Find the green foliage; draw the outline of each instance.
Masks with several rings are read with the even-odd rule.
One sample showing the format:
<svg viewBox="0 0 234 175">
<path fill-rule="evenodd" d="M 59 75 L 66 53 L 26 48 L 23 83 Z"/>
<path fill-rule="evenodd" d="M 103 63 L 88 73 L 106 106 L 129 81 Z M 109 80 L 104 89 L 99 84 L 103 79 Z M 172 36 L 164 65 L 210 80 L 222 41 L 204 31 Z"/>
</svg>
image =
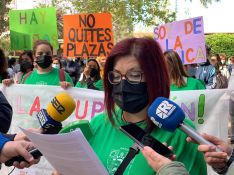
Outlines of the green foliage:
<svg viewBox="0 0 234 175">
<path fill-rule="evenodd" d="M 211 34 L 206 36 L 206 41 L 207 45 L 211 47 L 211 54 L 222 53 L 224 53 L 228 56 L 226 57 L 234 56 L 234 34 Z"/>
<path fill-rule="evenodd" d="M 137 23 L 141 23 L 146 26 L 160 24 L 168 22 L 175 20 L 175 12 L 168 10 L 169 3 L 168 5 L 168 0 L 160 1 L 162 0 L 143 0 L 145 1 L 139 0 L 79 0 L 81 1 L 73 0 L 52 0 L 52 5 L 74 14 L 75 13 L 88 13 L 109 12 L 112 14 L 113 22 L 113 26 L 115 41 L 117 41 L 127 36 L 132 36 L 133 31 L 134 27 Z"/>
<path fill-rule="evenodd" d="M 201 4 L 205 7 L 208 8 L 208 6 L 210 3 L 211 5 L 213 1 L 216 2 L 220 2 L 222 0 L 200 0 Z M 193 0 L 189 0 L 191 1 Z"/>
<path fill-rule="evenodd" d="M 0 35 L 8 29 L 9 23 L 8 15 L 7 15 L 9 11 L 10 10 L 8 6 L 12 0 L 0 0 Z"/>
</svg>

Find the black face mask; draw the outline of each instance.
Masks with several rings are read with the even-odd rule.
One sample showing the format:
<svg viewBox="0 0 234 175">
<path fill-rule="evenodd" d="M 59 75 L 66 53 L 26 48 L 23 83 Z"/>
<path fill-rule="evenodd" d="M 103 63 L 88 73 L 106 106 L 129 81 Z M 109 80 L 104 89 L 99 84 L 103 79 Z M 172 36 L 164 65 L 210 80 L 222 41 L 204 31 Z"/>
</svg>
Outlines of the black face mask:
<svg viewBox="0 0 234 175">
<path fill-rule="evenodd" d="M 36 62 L 38 65 L 39 66 L 44 69 L 48 68 L 52 63 L 52 57 L 48 55 L 42 55 L 38 57 L 37 56 L 37 61 Z"/>
<path fill-rule="evenodd" d="M 145 107 L 147 106 L 148 102 L 148 98 L 147 87 L 146 82 L 142 82 L 138 84 L 132 84 L 127 81 L 127 80 L 123 80 L 117 85 L 113 85 L 112 97 L 113 97 L 115 103 L 124 111 L 131 113 L 136 113 L 140 111 Z"/>
<path fill-rule="evenodd" d="M 98 70 L 94 68 L 92 68 L 90 72 L 90 77 L 93 78 L 98 75 Z"/>
<path fill-rule="evenodd" d="M 27 61 L 22 61 L 20 65 L 20 71 L 24 73 L 26 73 L 28 69 L 32 69 L 33 66 L 31 62 Z"/>
</svg>

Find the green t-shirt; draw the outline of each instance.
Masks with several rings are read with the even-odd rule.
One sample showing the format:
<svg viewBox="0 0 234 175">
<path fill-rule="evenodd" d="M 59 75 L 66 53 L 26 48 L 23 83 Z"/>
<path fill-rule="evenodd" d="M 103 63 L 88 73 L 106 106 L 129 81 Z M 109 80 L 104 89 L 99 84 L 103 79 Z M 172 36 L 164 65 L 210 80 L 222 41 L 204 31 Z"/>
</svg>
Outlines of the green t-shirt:
<svg viewBox="0 0 234 175">
<path fill-rule="evenodd" d="M 43 85 L 60 85 L 60 78 L 59 69 L 53 68 L 52 69 L 50 72 L 43 74 L 38 74 L 37 70 L 33 70 L 33 71 L 27 78 L 24 83 L 25 84 Z M 71 78 L 66 72 L 65 74 L 65 78 L 67 82 L 70 82 L 73 86 L 73 83 Z M 24 79 L 24 76 L 23 78 L 22 80 Z M 22 85 L 22 81 L 21 82 Z"/>
<path fill-rule="evenodd" d="M 97 81 L 92 84 L 99 90 L 103 91 L 104 90 L 103 86 L 103 82 L 101 79 Z M 77 82 L 76 86 L 74 87 L 83 88 L 87 88 L 87 84 L 81 84 L 81 82 Z"/>
<path fill-rule="evenodd" d="M 186 86 L 181 87 L 177 87 L 175 84 L 171 84 L 170 86 L 170 90 L 172 91 L 176 91 L 191 90 L 197 90 L 206 89 L 204 85 L 205 84 L 200 83 L 202 82 L 198 80 L 191 77 L 189 77 L 187 78 L 187 82 Z"/>
<path fill-rule="evenodd" d="M 132 140 L 122 132 L 118 129 L 122 125 L 126 125 L 127 123 L 121 120 L 121 111 L 118 111 L 118 117 L 119 121 L 117 122 L 115 127 L 113 127 L 108 119 L 106 114 L 101 114 L 95 117 L 91 121 L 91 126 L 94 132 L 94 136 L 90 140 L 90 144 L 109 173 L 110 175 L 114 174 L 120 164 L 128 153 L 129 149 L 133 144 Z M 174 132 L 169 132 L 159 128 L 155 128 L 151 134 L 154 137 L 163 143 L 163 141 L 174 148 L 174 153 L 177 157 L 177 161 L 183 162 L 185 166 L 190 175 L 206 175 L 207 173 L 206 164 L 203 157 L 202 153 L 198 152 L 196 144 L 186 142 L 187 135 L 178 129 Z M 142 153 L 138 153 L 135 157 L 130 163 L 126 169 L 123 175 L 151 175 L 155 174 L 153 169 L 149 166 Z M 145 122 L 140 122 L 137 125 L 143 128 L 147 127 Z M 192 122 L 188 120 L 185 122 L 192 126 L 193 126 Z"/>
</svg>

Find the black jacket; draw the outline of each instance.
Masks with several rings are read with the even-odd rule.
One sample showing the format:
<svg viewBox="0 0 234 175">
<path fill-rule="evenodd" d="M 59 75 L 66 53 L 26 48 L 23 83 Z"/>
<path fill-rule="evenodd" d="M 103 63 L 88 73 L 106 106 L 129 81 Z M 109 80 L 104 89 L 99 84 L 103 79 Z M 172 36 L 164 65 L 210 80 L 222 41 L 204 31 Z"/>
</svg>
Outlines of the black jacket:
<svg viewBox="0 0 234 175">
<path fill-rule="evenodd" d="M 3 133 L 7 133 L 10 127 L 11 122 L 12 118 L 12 109 L 11 105 L 10 105 L 5 97 L 1 91 L 0 92 L 0 132 Z"/>
</svg>

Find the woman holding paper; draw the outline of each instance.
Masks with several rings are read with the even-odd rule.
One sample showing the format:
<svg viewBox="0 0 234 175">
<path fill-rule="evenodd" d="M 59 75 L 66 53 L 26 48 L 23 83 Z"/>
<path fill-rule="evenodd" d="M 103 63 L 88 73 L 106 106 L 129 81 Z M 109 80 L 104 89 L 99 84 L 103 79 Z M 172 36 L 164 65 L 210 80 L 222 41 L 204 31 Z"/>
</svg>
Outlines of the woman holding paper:
<svg viewBox="0 0 234 175">
<path fill-rule="evenodd" d="M 161 96 L 169 98 L 170 88 L 169 78 L 163 54 L 157 42 L 149 38 L 128 38 L 116 44 L 107 58 L 104 73 L 105 104 L 106 112 L 95 117 L 91 121 L 91 126 L 94 132 L 94 136 L 91 138 L 90 143 L 96 153 L 110 174 L 114 174 L 128 153 L 129 149 L 133 144 L 133 141 L 119 130 L 119 126 L 134 123 L 143 129 L 161 142 L 165 142 L 169 145 L 173 146 L 178 161 L 184 163 L 187 170 L 191 175 L 195 175 L 199 174 L 206 175 L 206 165 L 203 156 L 197 150 L 197 146 L 186 142 L 186 135 L 177 129 L 176 132 L 172 133 L 165 131 L 155 126 L 147 116 L 147 111 L 149 106 L 156 98 Z M 147 163 L 142 154 L 137 154 L 124 171 L 124 174 L 145 175 L 152 175 L 155 171 Z M 190 121 L 186 120 L 189 125 L 193 125 Z"/>
</svg>

